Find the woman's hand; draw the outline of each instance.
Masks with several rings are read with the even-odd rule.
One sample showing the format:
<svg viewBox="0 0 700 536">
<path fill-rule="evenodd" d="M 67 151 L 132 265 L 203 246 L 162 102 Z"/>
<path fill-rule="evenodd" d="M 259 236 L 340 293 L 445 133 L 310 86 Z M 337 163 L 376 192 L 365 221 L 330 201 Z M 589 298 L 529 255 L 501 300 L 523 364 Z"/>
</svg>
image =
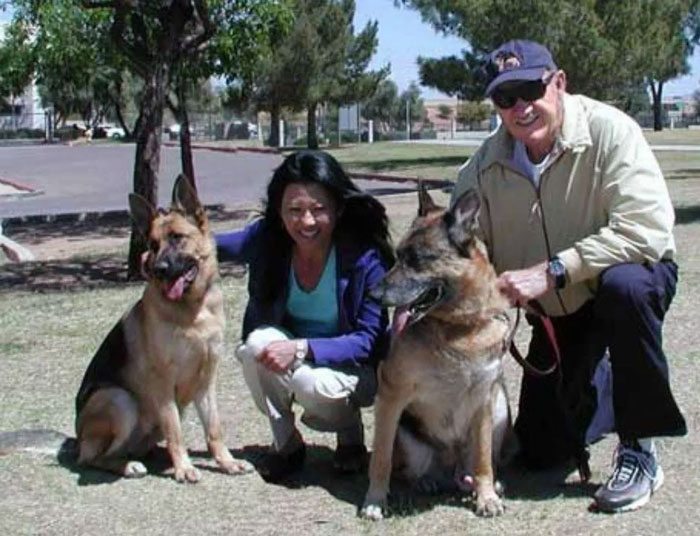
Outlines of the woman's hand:
<svg viewBox="0 0 700 536">
<path fill-rule="evenodd" d="M 258 356 L 258 361 L 271 371 L 278 373 L 286 372 L 292 365 L 296 358 L 296 340 L 284 340 L 282 341 L 276 341 L 269 344 L 265 348 Z"/>
</svg>

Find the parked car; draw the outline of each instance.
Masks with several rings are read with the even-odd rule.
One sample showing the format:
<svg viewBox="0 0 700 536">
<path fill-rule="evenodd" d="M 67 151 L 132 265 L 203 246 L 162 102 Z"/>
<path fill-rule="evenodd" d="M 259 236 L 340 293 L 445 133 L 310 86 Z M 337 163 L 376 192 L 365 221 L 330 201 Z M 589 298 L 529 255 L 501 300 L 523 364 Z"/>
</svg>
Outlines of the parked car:
<svg viewBox="0 0 700 536">
<path fill-rule="evenodd" d="M 98 125 L 95 129 L 94 136 L 96 138 L 101 138 L 120 139 L 125 137 L 125 133 L 124 128 L 109 124 Z"/>
</svg>

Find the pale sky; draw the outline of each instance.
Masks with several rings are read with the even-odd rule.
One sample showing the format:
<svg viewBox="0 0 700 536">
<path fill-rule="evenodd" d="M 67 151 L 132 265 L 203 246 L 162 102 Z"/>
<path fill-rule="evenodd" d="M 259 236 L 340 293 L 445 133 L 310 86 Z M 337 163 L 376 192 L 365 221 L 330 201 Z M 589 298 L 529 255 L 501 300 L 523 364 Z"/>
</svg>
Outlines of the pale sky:
<svg viewBox="0 0 700 536">
<path fill-rule="evenodd" d="M 371 64 L 372 69 L 391 63 L 391 76 L 401 91 L 407 88 L 411 81 L 418 81 L 418 72 L 416 59 L 419 55 L 434 58 L 450 55 L 460 55 L 461 50 L 468 47 L 468 42 L 454 37 L 447 37 L 437 33 L 427 24 L 422 22 L 420 16 L 416 11 L 395 7 L 393 0 L 356 0 L 355 28 L 357 32 L 370 20 L 378 20 L 379 46 Z M 695 90 L 700 88 L 700 47 L 696 47 L 691 63 L 691 74 L 667 83 L 664 88 L 664 96 L 680 96 L 691 95 Z M 428 99 L 444 96 L 434 89 L 422 88 L 422 97 Z M 8 21 L 10 17 L 8 12 L 0 11 L 0 22 Z"/>
</svg>

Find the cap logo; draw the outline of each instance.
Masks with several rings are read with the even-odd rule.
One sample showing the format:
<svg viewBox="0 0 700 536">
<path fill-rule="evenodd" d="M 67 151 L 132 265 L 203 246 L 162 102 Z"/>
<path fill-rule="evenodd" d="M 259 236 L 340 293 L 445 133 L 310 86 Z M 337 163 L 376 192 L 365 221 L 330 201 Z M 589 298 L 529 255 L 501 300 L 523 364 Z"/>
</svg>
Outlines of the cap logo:
<svg viewBox="0 0 700 536">
<path fill-rule="evenodd" d="M 520 67 L 521 63 L 520 59 L 515 55 L 511 53 L 503 53 L 498 56 L 495 60 L 499 72 L 502 72 L 506 70 L 516 69 L 516 68 Z"/>
</svg>

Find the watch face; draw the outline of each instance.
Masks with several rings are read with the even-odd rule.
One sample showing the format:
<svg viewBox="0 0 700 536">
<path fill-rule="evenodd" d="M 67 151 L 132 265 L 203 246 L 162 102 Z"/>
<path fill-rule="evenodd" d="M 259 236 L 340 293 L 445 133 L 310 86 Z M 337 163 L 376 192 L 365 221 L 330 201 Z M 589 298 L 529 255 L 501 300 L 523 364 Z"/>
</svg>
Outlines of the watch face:
<svg viewBox="0 0 700 536">
<path fill-rule="evenodd" d="M 298 341 L 296 345 L 296 349 L 295 356 L 298 359 L 304 359 L 307 353 L 307 347 L 304 341 Z"/>
<path fill-rule="evenodd" d="M 548 267 L 548 271 L 555 281 L 555 285 L 557 289 L 563 288 L 566 282 L 566 271 L 565 267 L 562 262 L 558 259 L 554 259 L 549 262 Z"/>
</svg>

